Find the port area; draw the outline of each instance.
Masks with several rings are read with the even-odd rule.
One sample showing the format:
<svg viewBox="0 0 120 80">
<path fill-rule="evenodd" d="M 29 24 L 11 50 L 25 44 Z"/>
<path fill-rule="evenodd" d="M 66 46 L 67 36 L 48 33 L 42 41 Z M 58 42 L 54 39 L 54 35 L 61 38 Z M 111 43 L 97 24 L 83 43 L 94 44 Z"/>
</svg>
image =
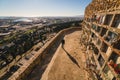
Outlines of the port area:
<svg viewBox="0 0 120 80">
<path fill-rule="evenodd" d="M 28 77 L 28 80 L 93 80 L 93 75 L 92 71 L 91 71 L 87 68 L 86 67 L 86 61 L 87 57 L 86 50 L 83 44 L 82 46 L 80 40 L 82 33 L 82 31 L 75 31 L 69 34 L 65 35 L 64 40 L 65 40 L 65 44 L 64 45 L 60 44 L 51 60 L 49 64 L 45 64 L 47 65 L 47 67 L 44 72 L 40 70 L 45 67 L 44 66 L 42 67 L 38 65 L 31 73 Z"/>
</svg>

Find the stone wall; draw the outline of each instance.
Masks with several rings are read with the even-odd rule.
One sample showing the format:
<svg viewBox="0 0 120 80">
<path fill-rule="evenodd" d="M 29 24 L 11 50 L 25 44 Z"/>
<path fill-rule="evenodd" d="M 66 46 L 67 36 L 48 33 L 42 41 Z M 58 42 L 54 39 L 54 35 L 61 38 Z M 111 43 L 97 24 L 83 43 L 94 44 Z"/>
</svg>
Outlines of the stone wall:
<svg viewBox="0 0 120 80">
<path fill-rule="evenodd" d="M 120 8 L 120 0 L 92 0 L 92 1 L 86 8 L 85 13 L 85 17 L 92 17 L 92 15 L 98 13 L 103 12 L 101 13 L 108 11 L 114 11 L 118 10 L 119 12 Z"/>
<path fill-rule="evenodd" d="M 27 76 L 33 69 L 33 68 L 39 64 L 47 58 L 47 56 L 45 55 L 49 54 L 53 55 L 60 44 L 62 39 L 63 39 L 64 35 L 68 34 L 74 31 L 81 30 L 81 28 L 80 27 L 76 28 L 71 28 L 65 29 L 61 31 L 51 40 L 44 45 L 41 49 L 36 52 L 38 53 L 36 53 L 25 63 L 7 80 L 24 80 Z"/>
</svg>

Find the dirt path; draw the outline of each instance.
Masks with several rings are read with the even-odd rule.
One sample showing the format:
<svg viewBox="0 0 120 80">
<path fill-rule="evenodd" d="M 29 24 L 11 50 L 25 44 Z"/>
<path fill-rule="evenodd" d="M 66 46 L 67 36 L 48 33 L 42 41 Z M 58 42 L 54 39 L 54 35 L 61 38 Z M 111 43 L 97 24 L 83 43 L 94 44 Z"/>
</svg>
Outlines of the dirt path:
<svg viewBox="0 0 120 80">
<path fill-rule="evenodd" d="M 76 31 L 72 33 L 67 35 L 64 37 L 65 41 L 65 44 L 63 48 L 62 45 L 60 45 L 51 61 L 46 70 L 42 76 L 42 79 L 39 80 L 90 80 L 92 79 L 88 79 L 88 74 L 86 70 L 84 70 L 85 66 L 85 59 L 86 61 L 85 54 L 85 49 L 80 45 L 80 41 L 81 31 Z"/>
</svg>

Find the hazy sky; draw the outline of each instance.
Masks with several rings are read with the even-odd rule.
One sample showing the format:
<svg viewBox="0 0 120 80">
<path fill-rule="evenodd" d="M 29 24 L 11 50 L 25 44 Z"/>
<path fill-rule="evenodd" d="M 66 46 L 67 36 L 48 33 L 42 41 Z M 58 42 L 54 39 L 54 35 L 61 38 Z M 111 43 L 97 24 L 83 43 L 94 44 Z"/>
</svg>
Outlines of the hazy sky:
<svg viewBox="0 0 120 80">
<path fill-rule="evenodd" d="M 87 5 L 92 1 L 90 0 L 0 0 L 0 16 L 25 16 L 29 17 L 38 16 L 73 16 L 82 15 L 84 14 L 84 10 Z"/>
</svg>

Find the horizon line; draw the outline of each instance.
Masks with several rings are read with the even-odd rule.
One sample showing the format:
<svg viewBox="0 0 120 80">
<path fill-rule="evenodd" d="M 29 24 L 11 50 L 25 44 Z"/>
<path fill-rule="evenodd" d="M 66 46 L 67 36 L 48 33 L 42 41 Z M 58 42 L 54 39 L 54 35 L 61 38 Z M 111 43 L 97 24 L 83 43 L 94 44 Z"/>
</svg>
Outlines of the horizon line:
<svg viewBox="0 0 120 80">
<path fill-rule="evenodd" d="M 83 17 L 85 15 L 75 15 L 73 16 L 0 16 L 1 17 Z"/>
</svg>

